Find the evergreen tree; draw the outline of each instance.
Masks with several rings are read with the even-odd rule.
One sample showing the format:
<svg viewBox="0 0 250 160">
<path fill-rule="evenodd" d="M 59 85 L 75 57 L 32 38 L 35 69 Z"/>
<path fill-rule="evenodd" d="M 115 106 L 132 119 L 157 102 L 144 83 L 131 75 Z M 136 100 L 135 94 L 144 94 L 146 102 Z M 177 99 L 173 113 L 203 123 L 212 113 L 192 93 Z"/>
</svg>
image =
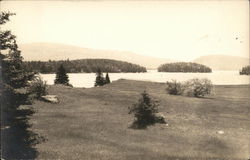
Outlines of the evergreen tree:
<svg viewBox="0 0 250 160">
<path fill-rule="evenodd" d="M 0 86 L 1 124 L 1 141 L 1 150 L 0 157 L 4 159 L 35 159 L 37 152 L 32 146 L 33 145 L 39 143 L 37 134 L 29 129 L 30 125 L 28 122 L 29 117 L 34 111 L 30 108 L 26 108 L 24 109 L 19 107 L 20 105 L 30 103 L 28 100 L 30 83 L 28 83 L 34 76 L 34 72 L 28 72 L 24 67 L 22 59 L 21 52 L 18 48 L 16 41 L 16 37 L 10 31 L 2 30 L 0 32 Z M 8 12 L 0 12 L 0 23 L 1 29 L 4 24 L 9 21 L 9 17 L 15 14 Z M 42 139 L 42 136 L 38 137 Z"/>
<path fill-rule="evenodd" d="M 59 68 L 58 69 L 57 73 L 56 74 L 56 78 L 54 82 L 56 84 L 58 84 L 69 85 L 69 81 L 68 76 L 65 69 L 63 65 L 61 64 Z"/>
<path fill-rule="evenodd" d="M 10 30 L 5 31 L 1 30 L 0 33 L 0 47 L 1 45 L 0 54 L 0 62 L 1 66 L 0 70 L 1 76 L 1 93 L 0 91 L 2 99 L 1 100 L 4 111 L 8 112 L 9 113 L 14 113 L 19 106 L 23 103 L 25 103 L 28 97 L 28 93 L 26 89 L 28 85 L 28 80 L 31 80 L 33 78 L 34 74 L 33 72 L 28 72 L 24 69 L 23 64 L 21 53 L 16 42 L 16 36 L 13 35 Z M 9 21 L 9 17 L 16 14 L 14 14 L 9 12 L 1 12 L 0 15 L 0 25 L 4 25 L 5 23 Z"/>
<path fill-rule="evenodd" d="M 134 114 L 135 118 L 133 125 L 136 128 L 146 128 L 147 126 L 155 123 L 157 118 L 156 113 L 158 113 L 158 108 L 159 104 L 158 101 L 152 99 L 146 91 L 144 91 L 141 95 L 141 97 L 138 102 L 131 107 L 129 107 L 129 114 Z"/>
<path fill-rule="evenodd" d="M 97 69 L 96 77 L 95 86 L 94 84 L 95 88 L 97 86 L 103 86 L 105 84 L 105 80 L 103 76 L 103 74 L 100 68 Z"/>
<path fill-rule="evenodd" d="M 105 84 L 109 84 L 110 82 L 110 80 L 108 72 L 106 74 L 105 80 Z"/>
</svg>

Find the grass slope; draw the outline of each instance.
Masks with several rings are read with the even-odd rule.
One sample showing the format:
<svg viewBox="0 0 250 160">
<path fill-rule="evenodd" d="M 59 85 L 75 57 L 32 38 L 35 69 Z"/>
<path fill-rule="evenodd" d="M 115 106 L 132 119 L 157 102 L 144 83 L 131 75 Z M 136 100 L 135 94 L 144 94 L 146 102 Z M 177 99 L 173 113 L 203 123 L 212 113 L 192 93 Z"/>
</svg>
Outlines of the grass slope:
<svg viewBox="0 0 250 160">
<path fill-rule="evenodd" d="M 49 89 L 50 94 L 57 94 L 61 100 L 60 104 L 51 104 L 39 101 L 36 101 L 33 106 L 37 110 L 30 120 L 33 125 L 32 130 L 46 137 L 47 141 L 36 146 L 39 153 L 38 159 L 78 159 L 91 160 L 95 159 L 106 160 L 150 160 L 155 159 L 159 160 L 174 159 L 198 159 L 246 159 L 250 157 L 249 153 L 250 111 L 249 86 L 215 86 L 214 93 L 210 98 L 197 98 L 167 95 L 165 91 L 165 85 L 161 83 L 146 82 L 125 80 L 119 80 L 103 87 L 85 89 L 81 88 L 71 88 L 59 86 L 50 86 Z M 133 116 L 128 114 L 128 107 L 137 101 L 141 93 L 146 88 L 151 96 L 161 101 L 160 112 L 164 113 L 168 119 L 169 126 L 158 124 L 150 127 L 144 130 L 138 130 L 128 129 L 133 120 Z M 215 132 L 222 130 L 226 133 L 222 135 Z"/>
</svg>

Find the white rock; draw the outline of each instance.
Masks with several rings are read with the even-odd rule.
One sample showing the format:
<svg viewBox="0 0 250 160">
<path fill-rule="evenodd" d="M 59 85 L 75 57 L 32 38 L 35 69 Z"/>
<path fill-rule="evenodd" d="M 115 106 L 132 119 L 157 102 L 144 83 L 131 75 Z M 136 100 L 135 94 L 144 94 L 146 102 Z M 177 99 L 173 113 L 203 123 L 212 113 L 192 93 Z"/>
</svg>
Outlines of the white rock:
<svg viewBox="0 0 250 160">
<path fill-rule="evenodd" d="M 52 103 L 59 103 L 59 100 L 57 95 L 48 95 L 40 97 L 45 101 Z"/>
<path fill-rule="evenodd" d="M 217 131 L 218 134 L 224 134 L 224 131 L 222 130 Z"/>
<path fill-rule="evenodd" d="M 166 119 L 164 115 L 165 114 L 160 113 L 156 113 L 155 117 L 156 115 L 156 121 L 159 123 L 163 123 L 163 124 L 167 123 Z"/>
<path fill-rule="evenodd" d="M 161 117 L 165 119 L 166 118 L 164 114 L 162 113 L 157 113 L 155 114 L 157 117 Z"/>
</svg>

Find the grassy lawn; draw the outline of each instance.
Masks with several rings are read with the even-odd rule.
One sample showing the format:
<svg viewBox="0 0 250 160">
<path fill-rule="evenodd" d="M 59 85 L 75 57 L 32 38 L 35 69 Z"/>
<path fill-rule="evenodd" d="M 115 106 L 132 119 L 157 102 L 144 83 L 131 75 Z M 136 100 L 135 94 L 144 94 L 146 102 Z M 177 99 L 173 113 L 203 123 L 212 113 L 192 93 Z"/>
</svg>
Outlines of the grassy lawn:
<svg viewBox="0 0 250 160">
<path fill-rule="evenodd" d="M 52 104 L 40 101 L 36 101 L 33 105 L 36 111 L 29 121 L 33 125 L 31 130 L 45 137 L 48 140 L 35 146 L 39 152 L 38 159 L 70 159 L 97 160 L 142 160 L 191 159 L 203 160 L 212 159 L 250 159 L 250 86 L 245 85 L 239 86 L 215 86 L 213 93 L 209 98 L 196 98 L 180 96 L 174 96 L 166 94 L 165 89 L 165 84 L 149 82 L 124 80 L 119 80 L 108 85 L 101 87 L 85 89 L 81 88 L 73 88 L 58 86 L 49 86 L 49 93 L 58 95 L 61 102 L 58 104 Z M 136 130 L 128 128 L 133 121 L 133 116 L 128 114 L 128 107 L 137 102 L 140 94 L 145 88 L 153 98 L 160 100 L 160 106 L 159 111 L 163 113 L 167 118 L 168 126 L 161 124 L 151 126 L 144 130 Z M 223 130 L 225 134 L 218 134 L 218 130 Z"/>
</svg>

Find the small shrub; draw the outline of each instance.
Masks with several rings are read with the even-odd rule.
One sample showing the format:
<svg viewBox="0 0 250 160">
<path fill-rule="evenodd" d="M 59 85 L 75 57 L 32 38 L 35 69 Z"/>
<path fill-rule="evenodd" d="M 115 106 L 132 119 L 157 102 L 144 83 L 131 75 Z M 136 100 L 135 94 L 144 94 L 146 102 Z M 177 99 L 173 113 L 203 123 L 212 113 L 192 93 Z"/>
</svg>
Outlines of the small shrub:
<svg viewBox="0 0 250 160">
<path fill-rule="evenodd" d="M 129 107 L 129 114 L 134 114 L 135 118 L 135 120 L 132 126 L 134 128 L 146 128 L 146 126 L 154 124 L 156 119 L 157 119 L 156 113 L 158 113 L 158 108 L 159 104 L 158 101 L 156 101 L 150 98 L 149 94 L 145 91 L 141 94 L 141 97 L 138 102 L 131 107 Z"/>
<path fill-rule="evenodd" d="M 187 80 L 189 81 L 185 82 L 184 87 L 185 85 L 185 91 L 184 91 L 188 96 L 203 97 L 210 94 L 213 87 L 213 85 L 211 81 L 211 80 L 205 78 L 203 79 L 194 78 L 196 79 Z"/>
<path fill-rule="evenodd" d="M 183 93 L 184 89 L 183 85 L 179 82 L 175 81 L 177 80 L 172 80 L 171 82 L 167 82 L 167 86 L 166 90 L 169 94 L 176 95 L 181 95 Z"/>
<path fill-rule="evenodd" d="M 44 82 L 40 76 L 35 76 L 33 80 L 34 81 L 31 81 L 29 88 L 29 92 L 35 96 L 33 97 L 39 99 L 43 96 L 47 94 L 48 94 L 47 87 L 47 85 L 45 81 Z"/>
</svg>

